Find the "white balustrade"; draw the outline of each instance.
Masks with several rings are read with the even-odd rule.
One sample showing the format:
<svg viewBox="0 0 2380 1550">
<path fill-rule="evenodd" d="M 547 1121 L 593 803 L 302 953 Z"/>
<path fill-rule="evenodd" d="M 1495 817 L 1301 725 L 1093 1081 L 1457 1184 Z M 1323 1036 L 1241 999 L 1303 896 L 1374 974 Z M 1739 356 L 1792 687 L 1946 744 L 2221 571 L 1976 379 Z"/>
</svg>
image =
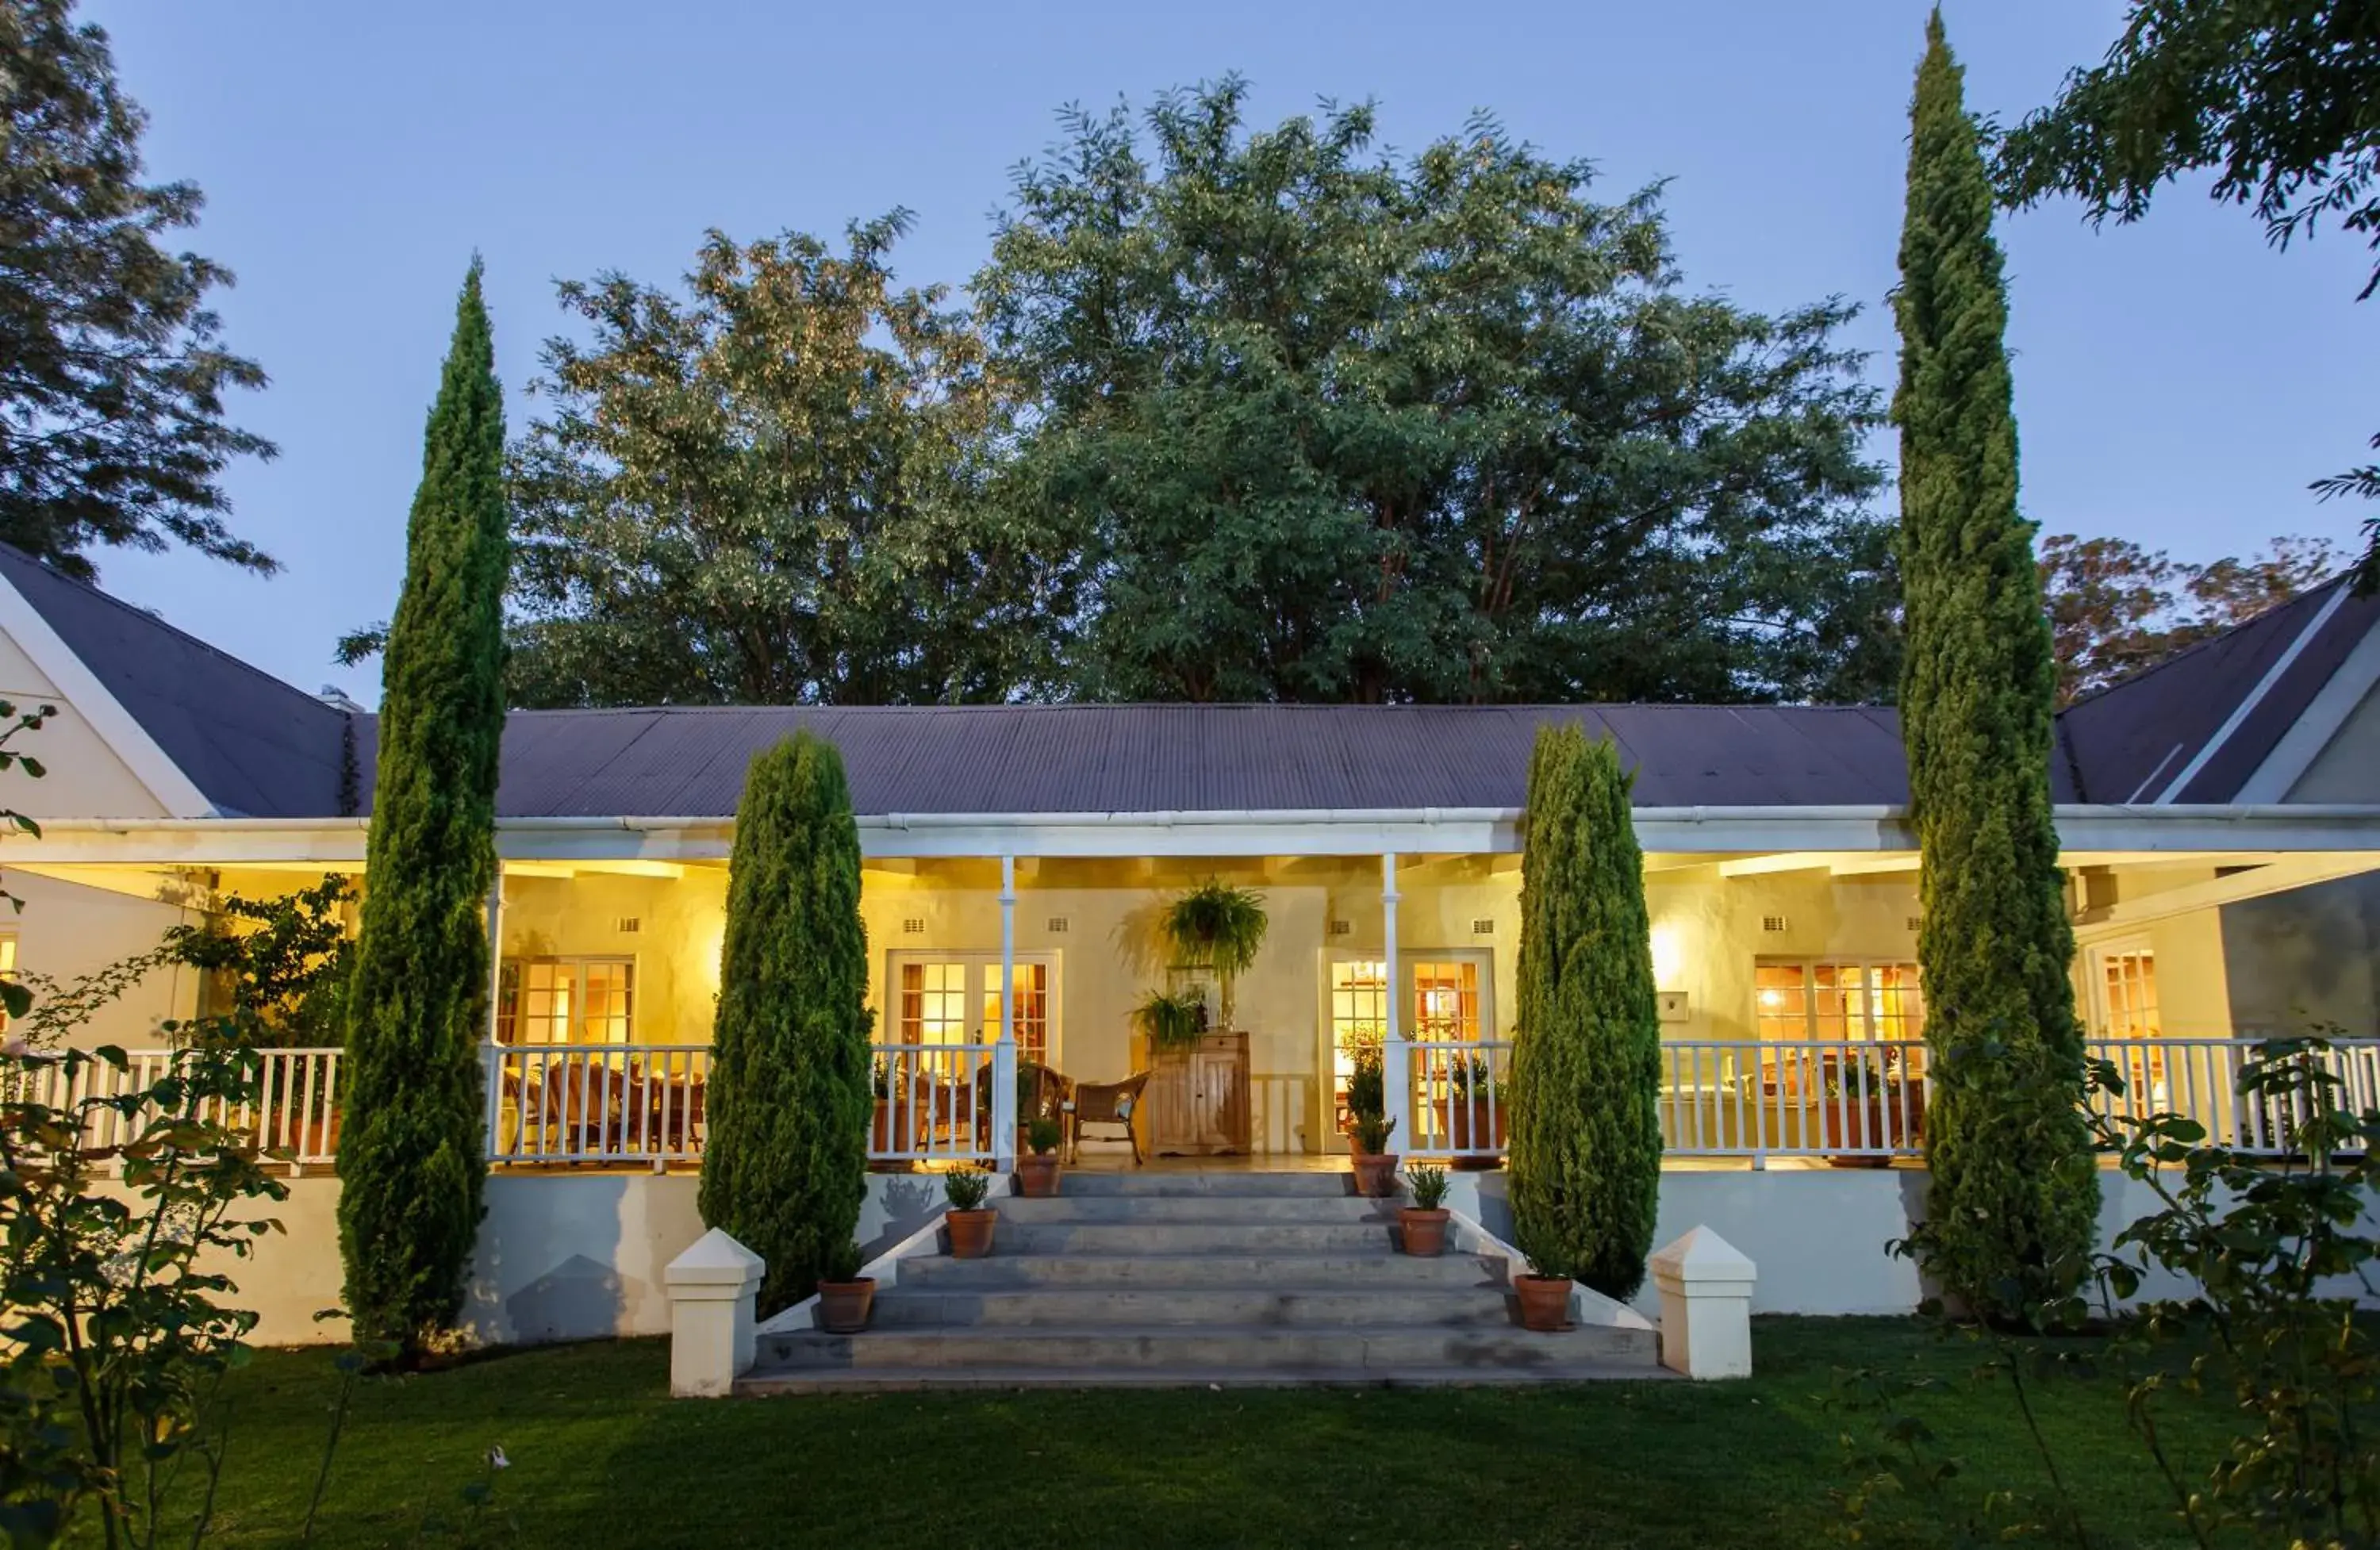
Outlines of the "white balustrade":
<svg viewBox="0 0 2380 1550">
<path fill-rule="evenodd" d="M 867 1153 L 871 1162 L 899 1162 L 949 1165 L 963 1162 L 992 1163 L 1004 1153 L 1013 1153 L 1015 1104 L 1015 1047 L 995 1041 L 962 1044 L 878 1044 L 871 1048 L 871 1084 L 874 1099 Z"/>
<path fill-rule="evenodd" d="M 1500 1158 L 1506 1144 L 1506 1114 L 1512 1048 L 1510 1041 L 1413 1041 L 1408 1043 L 1407 1111 L 1412 1128 L 1401 1149 L 1410 1156 L 1463 1158 Z"/>
<path fill-rule="evenodd" d="M 189 1115 L 224 1126 L 264 1152 L 303 1167 L 335 1162 L 344 1052 L 336 1048 L 309 1047 L 257 1050 L 258 1077 L 247 1096 L 237 1099 L 209 1097 L 188 1105 Z M 152 1049 L 127 1052 L 124 1066 L 96 1059 L 77 1062 L 34 1057 L 19 1067 L 21 1090 L 9 1097 L 63 1112 L 91 1098 L 122 1098 L 149 1090 L 170 1074 L 188 1051 Z M 100 1109 L 87 1115 L 85 1145 L 113 1150 L 135 1144 L 155 1117 L 137 1108 Z"/>
<path fill-rule="evenodd" d="M 636 1044 L 628 1045 L 512 1045 L 489 1047 L 490 1162 L 500 1166 L 604 1163 L 650 1165 L 656 1169 L 698 1159 L 707 1125 L 706 1096 L 711 1056 L 710 1046 Z"/>
</svg>

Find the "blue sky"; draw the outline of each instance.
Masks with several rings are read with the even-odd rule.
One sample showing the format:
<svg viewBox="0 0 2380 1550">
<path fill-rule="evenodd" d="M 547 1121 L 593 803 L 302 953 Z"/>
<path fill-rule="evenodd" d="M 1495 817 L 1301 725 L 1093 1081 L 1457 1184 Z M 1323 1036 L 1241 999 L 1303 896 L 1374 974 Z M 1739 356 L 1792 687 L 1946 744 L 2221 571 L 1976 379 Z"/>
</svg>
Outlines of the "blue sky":
<svg viewBox="0 0 2380 1550">
<path fill-rule="evenodd" d="M 964 283 L 980 262 L 1013 164 L 1051 140 L 1054 111 L 1242 71 L 1264 122 L 1334 99 L 1376 98 L 1389 143 L 1417 148 L 1484 106 L 1547 151 L 1597 161 L 1611 198 L 1660 177 L 1688 285 L 1769 309 L 1840 293 L 1867 309 L 1854 336 L 1886 382 L 1908 93 L 1927 6 L 1923 0 L 1732 0 L 1484 4 L 918 5 L 892 7 L 598 0 L 326 5 L 315 0 L 87 0 L 83 14 L 110 30 L 125 85 L 149 112 L 152 175 L 198 180 L 210 204 L 190 246 L 233 267 L 241 284 L 221 300 L 231 345 L 263 362 L 273 386 L 237 403 L 237 419 L 281 442 L 280 460 L 233 470 L 234 527 L 286 564 L 269 581 L 186 555 L 98 554 L 108 588 L 310 690 L 329 683 L 372 701 L 376 676 L 330 664 L 335 636 L 389 612 L 402 573 L 403 527 L 456 285 L 474 248 L 485 255 L 502 375 L 514 391 L 534 374 L 538 344 L 560 326 L 552 282 L 614 268 L 656 283 L 682 274 L 709 226 L 745 239 L 791 227 L 829 233 L 899 203 L 918 216 L 895 260 L 905 281 Z M 2369 255 L 2338 233 L 2279 256 L 2250 216 L 2179 188 L 2140 226 L 2093 233 L 2069 202 L 2006 221 L 2025 509 L 2048 530 L 2127 536 L 2195 560 L 2252 550 L 2278 532 L 2351 539 L 2360 511 L 2314 503 L 2306 481 L 2360 460 L 2380 409 L 2352 361 L 2371 359 L 2380 305 L 2353 306 Z M 2048 98 L 2066 68 L 2101 56 L 2124 14 L 2117 0 L 1954 0 L 1946 12 L 1975 109 L 2011 117 Z"/>
</svg>

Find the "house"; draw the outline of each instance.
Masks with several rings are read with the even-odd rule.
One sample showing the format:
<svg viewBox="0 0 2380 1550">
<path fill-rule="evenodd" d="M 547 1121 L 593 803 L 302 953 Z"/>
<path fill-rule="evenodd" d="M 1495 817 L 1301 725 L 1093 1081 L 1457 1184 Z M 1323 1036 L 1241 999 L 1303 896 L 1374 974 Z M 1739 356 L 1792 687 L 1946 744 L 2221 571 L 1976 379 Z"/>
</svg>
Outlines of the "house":
<svg viewBox="0 0 2380 1550">
<path fill-rule="evenodd" d="M 1915 1156 L 1923 1088 L 1917 871 L 1895 714 L 1869 707 L 1082 706 L 671 708 L 516 712 L 507 727 L 499 805 L 501 987 L 491 1014 L 490 1149 L 501 1173 L 490 1231 L 518 1216 L 515 1267 L 588 1260 L 619 1300 L 625 1259 L 562 1250 L 555 1191 L 609 1178 L 612 1239 L 669 1238 L 618 1193 L 636 1172 L 674 1185 L 695 1158 L 735 805 L 750 756 L 805 725 L 842 749 L 859 817 L 880 1095 L 872 1150 L 885 1163 L 1008 1155 L 983 1075 L 1004 1044 L 1079 1081 L 1111 1082 L 1153 1064 L 1132 1018 L 1147 991 L 1184 982 L 1153 929 L 1163 902 L 1208 877 L 1260 890 L 1270 930 L 1236 998 L 1245 1038 L 1214 1038 L 1141 1109 L 1144 1149 L 1300 1160 L 1339 1151 L 1349 1043 L 1382 1034 L 1409 1047 L 1405 1077 L 1390 1084 L 1405 1153 L 1491 1159 L 1501 1144 L 1494 1085 L 1509 1059 L 1519 915 L 1519 814 L 1536 728 L 1565 720 L 1613 736 L 1633 771 L 1665 1037 L 1663 1114 L 1672 1162 L 1761 1229 L 1761 1175 L 1828 1175 L 1827 1160 Z M 2320 1023 L 2369 1038 L 2380 1026 L 2380 605 L 2333 583 L 2070 708 L 2058 719 L 2056 800 L 2079 944 L 2076 978 L 2093 1037 L 2148 1092 L 2253 1144 L 2268 1117 L 2234 1110 L 2228 1078 L 2247 1036 Z M 0 851 L 25 911 L 0 942 L 0 963 L 64 978 L 137 951 L 226 892 L 259 897 L 362 868 L 374 756 L 374 718 L 303 693 L 18 553 L 0 549 L 0 694 L 61 711 L 35 738 L 51 776 L 5 793 L 43 828 Z M 162 970 L 79 1035 L 136 1047 L 200 1006 L 202 987 Z M 1876 1212 L 1904 1211 L 1889 1169 L 1857 1187 L 1874 1192 Z M 1840 1258 L 1823 1234 L 1762 1260 Z M 1895 1306 L 1899 1285 L 1842 1305 Z"/>
</svg>

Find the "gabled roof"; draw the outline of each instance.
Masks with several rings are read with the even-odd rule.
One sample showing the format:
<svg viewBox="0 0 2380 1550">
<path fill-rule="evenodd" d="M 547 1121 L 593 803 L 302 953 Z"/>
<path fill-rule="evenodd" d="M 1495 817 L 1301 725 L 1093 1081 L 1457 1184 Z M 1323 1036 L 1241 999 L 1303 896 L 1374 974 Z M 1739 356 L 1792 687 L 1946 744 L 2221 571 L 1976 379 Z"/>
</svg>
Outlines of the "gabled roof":
<svg viewBox="0 0 2380 1550">
<path fill-rule="evenodd" d="M 839 745 L 862 814 L 1038 814 L 1512 808 L 1522 805 L 1535 728 L 1572 721 L 1615 738 L 1635 774 L 1639 807 L 1897 806 L 1908 799 L 1897 715 L 1890 708 L 1755 706 L 1581 706 L 1067 705 L 1063 706 L 697 708 L 515 711 L 504 739 L 499 815 L 508 817 L 698 817 L 732 816 L 751 756 L 805 725 Z M 377 719 L 339 709 L 3 545 L 0 572 L 223 816 L 292 818 L 342 817 L 346 771 L 354 769 L 368 811 Z M 2228 804 L 2361 639 L 2380 624 L 2380 600 L 2348 598 L 2338 581 L 2082 702 L 2061 715 L 2052 788 L 2058 802 Z"/>
<path fill-rule="evenodd" d="M 2380 624 L 2380 597 L 2357 599 L 2344 575 L 2073 705 L 2058 718 L 2078 800 L 2097 803 L 2230 803 L 2357 645 Z M 2375 772 L 2374 799 L 2380 800 L 2380 772 Z"/>
<path fill-rule="evenodd" d="M 0 545 L 0 572 L 220 814 L 228 817 L 298 817 L 338 816 L 346 714 L 90 585 L 68 577 L 10 546 Z"/>
</svg>

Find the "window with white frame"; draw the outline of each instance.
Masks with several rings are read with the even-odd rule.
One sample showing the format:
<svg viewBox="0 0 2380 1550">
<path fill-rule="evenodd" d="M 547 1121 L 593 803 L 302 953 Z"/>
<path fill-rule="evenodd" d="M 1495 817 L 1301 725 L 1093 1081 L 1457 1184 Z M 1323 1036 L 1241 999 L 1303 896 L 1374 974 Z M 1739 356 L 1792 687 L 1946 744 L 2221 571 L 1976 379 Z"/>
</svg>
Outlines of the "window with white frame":
<svg viewBox="0 0 2380 1550">
<path fill-rule="evenodd" d="M 2161 1030 L 2155 954 L 2144 939 L 2138 939 L 2095 948 L 2092 956 L 2095 965 L 2094 998 L 2097 1031 L 2101 1036 L 2140 1038 L 2157 1036 Z"/>
<path fill-rule="evenodd" d="M 631 957 L 507 957 L 500 967 L 496 1033 L 500 1043 L 529 1045 L 589 1045 L 631 1043 L 634 1039 L 635 963 Z"/>
<path fill-rule="evenodd" d="M 1405 999 L 1401 1032 L 1405 1040 L 1419 1043 L 1476 1042 L 1490 1035 L 1493 1023 L 1488 1006 L 1491 956 L 1487 951 L 1425 950 L 1399 959 Z M 1385 961 L 1351 956 L 1332 958 L 1328 964 L 1326 987 L 1334 1130 L 1343 1130 L 1349 1119 L 1345 1099 L 1356 1047 L 1385 1039 L 1390 992 Z"/>
<path fill-rule="evenodd" d="M 889 955 L 890 1032 L 894 1042 L 917 1045 L 960 1045 L 995 1042 L 1000 1034 L 1002 964 L 997 953 L 896 951 Z M 1049 1063 L 1055 1059 L 1057 1022 L 1057 968 L 1054 954 L 1019 954 L 1015 955 L 1016 983 L 1011 1012 L 1019 1059 Z"/>
<path fill-rule="evenodd" d="M 1816 960 L 1761 959 L 1755 964 L 1755 1024 L 1764 1041 L 1809 1040 L 1831 1042 L 1917 1040 L 1924 1036 L 1925 1013 L 1918 965 L 1912 962 L 1829 959 Z"/>
</svg>

